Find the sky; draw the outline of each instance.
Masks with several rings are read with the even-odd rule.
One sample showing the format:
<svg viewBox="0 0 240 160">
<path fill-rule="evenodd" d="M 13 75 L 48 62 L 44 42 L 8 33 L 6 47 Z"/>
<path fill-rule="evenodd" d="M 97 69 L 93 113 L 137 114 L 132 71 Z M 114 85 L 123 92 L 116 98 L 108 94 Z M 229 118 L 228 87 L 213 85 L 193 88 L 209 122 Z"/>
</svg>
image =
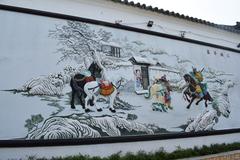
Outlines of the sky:
<svg viewBox="0 0 240 160">
<path fill-rule="evenodd" d="M 138 2 L 142 4 L 151 5 L 154 7 L 162 8 L 162 9 L 176 12 L 182 14 L 201 19 L 209 21 L 217 24 L 234 25 L 235 25 L 238 20 L 240 23 L 240 0 L 131 0 L 136 3 Z"/>
</svg>

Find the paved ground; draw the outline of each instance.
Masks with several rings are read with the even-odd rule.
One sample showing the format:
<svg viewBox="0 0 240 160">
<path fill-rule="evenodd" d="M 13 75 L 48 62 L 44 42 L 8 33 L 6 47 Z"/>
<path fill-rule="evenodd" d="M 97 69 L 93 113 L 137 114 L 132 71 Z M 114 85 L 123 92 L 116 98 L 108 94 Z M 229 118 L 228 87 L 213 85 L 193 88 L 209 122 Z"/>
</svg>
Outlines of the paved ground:
<svg viewBox="0 0 240 160">
<path fill-rule="evenodd" d="M 228 152 L 217 154 L 205 156 L 193 158 L 181 159 L 184 160 L 240 160 L 240 150 L 235 151 Z"/>
</svg>

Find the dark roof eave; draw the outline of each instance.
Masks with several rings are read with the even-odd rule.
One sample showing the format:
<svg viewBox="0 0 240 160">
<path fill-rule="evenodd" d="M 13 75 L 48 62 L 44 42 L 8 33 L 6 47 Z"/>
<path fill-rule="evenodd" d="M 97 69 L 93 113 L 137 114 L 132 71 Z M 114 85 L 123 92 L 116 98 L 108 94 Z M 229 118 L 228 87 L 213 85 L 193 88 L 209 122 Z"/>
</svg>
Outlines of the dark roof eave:
<svg viewBox="0 0 240 160">
<path fill-rule="evenodd" d="M 220 29 L 240 34 L 240 29 L 236 29 L 236 27 L 235 26 L 221 25 L 216 24 L 208 21 L 192 17 L 181 14 L 158 8 L 159 7 L 146 6 L 146 4 L 134 3 L 133 1 L 123 0 L 111 0 L 111 1 L 123 4 L 130 6 L 135 7 L 146 10 L 162 14 L 172 16 L 178 18 L 183 19 L 196 23 L 204 24 L 210 26 Z"/>
</svg>

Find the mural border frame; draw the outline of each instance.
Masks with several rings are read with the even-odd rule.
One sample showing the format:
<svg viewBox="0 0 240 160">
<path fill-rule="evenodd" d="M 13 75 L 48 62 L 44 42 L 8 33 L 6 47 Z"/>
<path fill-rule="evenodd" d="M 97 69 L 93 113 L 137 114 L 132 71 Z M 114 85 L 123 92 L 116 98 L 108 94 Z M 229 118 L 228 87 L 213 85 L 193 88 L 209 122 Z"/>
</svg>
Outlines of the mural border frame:
<svg viewBox="0 0 240 160">
<path fill-rule="evenodd" d="M 210 131 L 192 132 L 188 133 L 184 132 L 180 133 L 162 134 L 147 135 L 129 136 L 110 137 L 90 138 L 68 139 L 38 140 L 24 140 L 20 139 L 6 140 L 0 140 L 0 148 L 7 147 L 31 147 L 58 146 L 81 145 L 99 144 L 114 143 L 118 143 L 131 142 L 144 141 L 163 140 L 172 139 L 189 138 L 206 136 L 210 136 L 226 134 L 240 133 L 240 128 L 236 128 L 232 129 L 228 129 Z M 181 41 L 210 47 L 221 49 L 237 53 L 240 53 L 240 50 L 232 48 L 214 44 L 182 37 L 146 30 L 118 24 L 101 21 L 74 16 L 63 14 L 44 11 L 26 8 L 19 7 L 0 4 L 0 10 L 10 11 L 15 12 L 47 17 L 54 18 L 78 21 L 98 25 L 115 28 L 150 35 Z"/>
<path fill-rule="evenodd" d="M 110 137 L 90 138 L 66 139 L 54 139 L 42 140 L 44 139 L 36 140 L 23 140 L 19 139 L 11 140 L 0 140 L 0 148 L 4 148 L 6 147 L 10 148 L 15 147 L 35 147 L 56 146 L 63 146 L 84 145 L 103 144 L 116 143 L 120 143 L 135 142 L 144 141 L 165 140 L 176 139 L 191 138 L 195 137 L 214 136 L 228 134 L 240 133 L 240 128 L 235 128 L 237 129 L 230 129 L 218 130 L 210 131 L 190 132 L 188 133 L 184 132 L 180 133 L 162 134 L 147 135 L 129 136 Z"/>
</svg>

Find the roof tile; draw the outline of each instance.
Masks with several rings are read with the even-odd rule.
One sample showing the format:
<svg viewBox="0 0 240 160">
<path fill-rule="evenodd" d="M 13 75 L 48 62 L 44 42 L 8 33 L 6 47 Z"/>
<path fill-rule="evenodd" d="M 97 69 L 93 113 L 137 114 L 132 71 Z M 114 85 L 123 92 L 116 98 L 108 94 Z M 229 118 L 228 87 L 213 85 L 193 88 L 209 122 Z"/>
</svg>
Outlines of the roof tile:
<svg viewBox="0 0 240 160">
<path fill-rule="evenodd" d="M 157 12 L 161 14 L 172 16 L 183 19 L 191 21 L 197 23 L 199 23 L 207 25 L 224 30 L 240 34 L 240 22 L 236 22 L 238 23 L 234 26 L 224 25 L 220 25 L 204 20 L 188 16 L 188 14 L 186 17 L 186 15 L 174 12 L 173 11 L 171 12 L 168 10 L 161 9 L 157 7 L 147 6 L 146 5 L 146 4 L 135 3 L 132 1 L 129 2 L 128 0 L 111 0 L 111 1 L 136 7 L 143 9 L 148 10 L 155 12 Z"/>
</svg>

